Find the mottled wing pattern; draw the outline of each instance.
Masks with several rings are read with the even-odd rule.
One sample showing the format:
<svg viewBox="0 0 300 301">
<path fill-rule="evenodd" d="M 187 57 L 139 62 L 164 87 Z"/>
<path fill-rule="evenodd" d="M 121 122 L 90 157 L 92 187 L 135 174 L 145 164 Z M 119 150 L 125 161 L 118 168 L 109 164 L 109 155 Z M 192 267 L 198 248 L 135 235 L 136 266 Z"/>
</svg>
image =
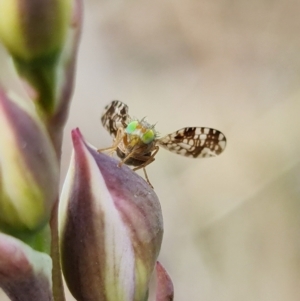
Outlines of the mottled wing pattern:
<svg viewBox="0 0 300 301">
<path fill-rule="evenodd" d="M 101 117 L 101 121 L 103 126 L 109 132 L 111 136 L 116 137 L 117 133 L 119 127 L 123 127 L 126 128 L 128 121 L 130 118 L 128 114 L 128 106 L 122 102 L 120 101 L 114 100 L 109 104 L 105 107 L 104 111 Z"/>
<path fill-rule="evenodd" d="M 217 130 L 205 127 L 186 127 L 166 136 L 161 138 L 157 140 L 157 144 L 162 147 L 174 153 L 182 155 L 188 157 L 198 158 L 205 157 L 212 157 L 218 155 L 224 151 L 226 144 L 226 139 L 223 133 Z"/>
</svg>

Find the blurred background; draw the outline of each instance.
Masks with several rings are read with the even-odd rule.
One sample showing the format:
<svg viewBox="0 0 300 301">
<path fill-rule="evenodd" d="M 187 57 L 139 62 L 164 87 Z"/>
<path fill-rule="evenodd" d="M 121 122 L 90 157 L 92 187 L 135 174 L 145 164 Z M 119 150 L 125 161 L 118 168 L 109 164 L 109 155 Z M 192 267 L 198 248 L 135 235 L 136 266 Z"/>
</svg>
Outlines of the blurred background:
<svg viewBox="0 0 300 301">
<path fill-rule="evenodd" d="M 99 121 L 105 105 L 115 98 L 129 105 L 130 114 L 138 118 L 146 116 L 149 123 L 157 123 L 156 128 L 163 136 L 185 126 L 205 126 L 221 130 L 227 137 L 227 148 L 220 157 L 208 159 L 188 159 L 160 149 L 154 163 L 147 168 L 148 175 L 161 202 L 165 226 L 165 234 L 159 259 L 171 275 L 175 289 L 175 301 L 253 301 L 300 300 L 300 157 L 300 35 L 300 2 L 295 0 L 215 0 L 115 1 L 85 0 L 85 18 L 78 63 L 76 88 L 64 139 L 62 169 L 62 182 L 69 163 L 71 149 L 70 130 L 78 126 L 88 142 L 100 148 L 111 146 L 112 140 Z M 68 301 L 74 300 L 70 295 Z"/>
</svg>

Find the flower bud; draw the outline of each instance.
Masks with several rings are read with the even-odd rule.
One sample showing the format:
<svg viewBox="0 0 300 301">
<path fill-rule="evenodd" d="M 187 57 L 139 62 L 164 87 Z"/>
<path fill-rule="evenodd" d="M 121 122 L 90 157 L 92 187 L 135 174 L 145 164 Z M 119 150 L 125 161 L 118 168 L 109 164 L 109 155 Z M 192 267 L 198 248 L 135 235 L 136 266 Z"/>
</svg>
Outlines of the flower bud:
<svg viewBox="0 0 300 301">
<path fill-rule="evenodd" d="M 71 1 L 69 0 L 0 0 L 0 38 L 12 56 L 22 61 L 30 61 L 45 58 L 54 55 L 61 50 L 64 43 L 68 23 L 70 17 Z"/>
<path fill-rule="evenodd" d="M 0 230 L 9 233 L 33 233 L 40 229 L 48 222 L 52 207 L 57 195 L 58 173 L 58 164 L 53 147 L 47 134 L 35 111 L 32 103 L 19 98 L 15 95 L 7 95 L 0 87 L 0 126 L 1 130 L 0 141 Z"/>
<path fill-rule="evenodd" d="M 51 277 L 52 263 L 51 258 L 47 254 L 35 251 L 24 243 L 10 236 L 0 233 L 0 286 L 10 298 L 12 300 L 32 300 L 30 301 L 52 300 L 52 291 L 51 293 L 52 285 Z"/>
<path fill-rule="evenodd" d="M 64 184 L 60 202 L 59 216 L 61 258 L 64 275 L 68 286 L 74 297 L 79 300 L 136 301 L 147 300 L 149 282 L 156 263 L 161 244 L 163 232 L 163 224 L 160 204 L 156 195 L 147 182 L 126 166 L 118 167 L 118 161 L 102 153 L 98 153 L 96 149 L 86 143 L 77 129 L 72 132 L 74 151 L 68 173 Z"/>
<path fill-rule="evenodd" d="M 0 39 L 12 57 L 19 74 L 25 82 L 25 87 L 32 92 L 35 96 L 34 100 L 39 109 L 39 113 L 46 119 L 52 114 L 55 109 L 57 98 L 57 94 L 61 94 L 61 91 L 57 91 L 61 70 L 58 70 L 59 60 L 63 49 L 66 43 L 68 30 L 71 22 L 71 16 L 72 4 L 71 0 L 0 0 Z"/>
</svg>

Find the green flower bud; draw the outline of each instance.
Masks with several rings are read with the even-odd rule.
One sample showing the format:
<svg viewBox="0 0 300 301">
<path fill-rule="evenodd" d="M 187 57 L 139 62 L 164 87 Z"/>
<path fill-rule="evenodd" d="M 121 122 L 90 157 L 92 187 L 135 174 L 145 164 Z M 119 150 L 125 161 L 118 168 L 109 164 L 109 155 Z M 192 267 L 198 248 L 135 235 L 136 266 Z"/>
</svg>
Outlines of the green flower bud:
<svg viewBox="0 0 300 301">
<path fill-rule="evenodd" d="M 22 61 L 30 61 L 47 57 L 60 51 L 63 46 L 70 17 L 71 5 L 71 0 L 66 0 L 0 0 L 0 38 L 5 46 L 12 55 Z"/>
<path fill-rule="evenodd" d="M 0 231 L 17 235 L 23 233 L 32 234 L 45 226 L 49 219 L 52 207 L 56 199 L 57 194 L 58 174 L 58 164 L 54 150 L 49 138 L 43 125 L 36 114 L 32 103 L 19 98 L 15 95 L 7 95 L 4 91 L 0 89 L 0 127 L 1 131 L 0 140 Z"/>
<path fill-rule="evenodd" d="M 72 133 L 74 152 L 61 196 L 59 212 L 60 246 L 63 272 L 68 286 L 74 297 L 78 300 L 137 301 L 143 301 L 147 300 L 150 279 L 156 264 L 156 260 L 160 249 L 163 232 L 163 224 L 160 203 L 155 193 L 143 179 L 125 165 L 119 168 L 116 160 L 102 153 L 98 153 L 96 149 L 86 143 L 77 128 Z"/>
<path fill-rule="evenodd" d="M 66 43 L 68 31 L 71 26 L 71 18 L 72 4 L 71 0 L 0 0 L 0 39 L 12 57 L 19 74 L 30 85 L 36 96 L 35 103 L 39 109 L 39 113 L 44 117 L 49 117 L 55 109 L 57 97 L 62 92 L 57 90 L 58 83 L 60 76 L 61 70 L 58 70 L 59 60 Z"/>
</svg>

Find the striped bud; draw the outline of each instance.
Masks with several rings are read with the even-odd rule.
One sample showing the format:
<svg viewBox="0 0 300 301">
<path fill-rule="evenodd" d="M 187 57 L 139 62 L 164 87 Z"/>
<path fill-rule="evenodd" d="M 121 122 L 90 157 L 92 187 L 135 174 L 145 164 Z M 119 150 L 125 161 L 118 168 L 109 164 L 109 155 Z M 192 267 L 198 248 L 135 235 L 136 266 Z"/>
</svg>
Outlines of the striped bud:
<svg viewBox="0 0 300 301">
<path fill-rule="evenodd" d="M 86 143 L 77 128 L 72 133 L 74 151 L 61 196 L 59 217 L 60 221 L 60 242 L 63 272 L 68 286 L 74 297 L 78 300 L 135 301 L 147 300 L 149 282 L 156 264 L 156 260 L 160 249 L 163 232 L 163 224 L 160 203 L 155 193 L 143 179 L 126 166 L 118 167 L 116 160 L 102 153 L 98 153 L 96 149 Z"/>
<path fill-rule="evenodd" d="M 40 301 L 45 300 L 52 301 L 52 281 L 51 279 L 52 263 L 50 256 L 44 253 L 35 251 L 24 243 L 10 236 L 0 233 L 0 286 L 10 298 L 10 300 L 21 300 Z"/>
<path fill-rule="evenodd" d="M 0 140 L 0 230 L 9 233 L 33 233 L 45 226 L 49 219 L 52 207 L 54 203 L 57 194 L 58 174 L 58 164 L 54 150 L 49 138 L 43 125 L 36 114 L 32 103 L 19 98 L 15 95 L 8 95 L 5 91 L 0 88 L 0 127 L 1 131 Z"/>
</svg>

